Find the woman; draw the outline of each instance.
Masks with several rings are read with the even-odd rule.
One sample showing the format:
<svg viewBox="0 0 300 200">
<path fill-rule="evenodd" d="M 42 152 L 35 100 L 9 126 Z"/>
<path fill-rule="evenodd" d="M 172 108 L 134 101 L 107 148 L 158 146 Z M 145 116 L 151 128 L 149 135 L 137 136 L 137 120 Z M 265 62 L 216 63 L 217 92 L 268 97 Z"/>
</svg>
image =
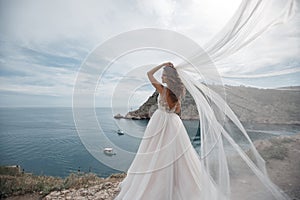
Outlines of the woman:
<svg viewBox="0 0 300 200">
<path fill-rule="evenodd" d="M 148 76 L 152 84 L 159 92 L 159 106 L 149 122 L 135 158 L 128 171 L 127 176 L 120 185 L 121 190 L 116 199 L 157 199 L 168 200 L 185 199 L 214 200 L 212 199 L 224 200 L 228 199 L 235 200 L 245 199 L 250 200 L 262 199 L 267 200 L 275 200 L 291 199 L 288 195 L 272 182 L 267 173 L 265 160 L 261 157 L 240 121 L 225 101 L 215 92 L 202 82 L 206 77 L 211 77 L 212 67 L 245 47 L 265 32 L 276 25 L 287 22 L 295 14 L 296 6 L 295 0 L 285 1 L 276 14 L 272 15 L 276 1 L 248 0 L 243 0 L 234 15 L 222 29 L 204 47 L 204 51 L 195 52 L 182 63 L 176 66 L 176 71 L 171 63 L 165 63 L 156 67 L 148 72 Z M 183 84 L 192 96 L 196 104 L 199 115 L 201 143 L 200 157 L 196 152 L 191 143 L 182 122 L 177 114 L 180 113 L 180 101 L 184 93 Z M 162 80 L 168 87 L 163 86 L 152 75 L 162 67 L 165 67 Z"/>
<path fill-rule="evenodd" d="M 158 108 L 152 116 L 148 124 L 143 138 L 140 144 L 137 154 L 128 171 L 127 176 L 120 184 L 121 191 L 115 199 L 127 199 L 132 200 L 134 199 L 151 200 L 155 199 L 160 200 L 173 200 L 186 199 L 188 200 L 199 199 L 203 200 L 226 199 L 217 189 L 213 180 L 203 169 L 197 153 L 193 147 L 183 124 L 179 116 L 181 108 L 181 100 L 185 93 L 185 88 L 177 72 L 172 63 L 168 62 L 160 65 L 154 68 L 147 73 L 149 80 L 159 93 L 158 102 Z M 163 85 L 152 75 L 163 67 L 162 80 L 167 86 Z"/>
</svg>

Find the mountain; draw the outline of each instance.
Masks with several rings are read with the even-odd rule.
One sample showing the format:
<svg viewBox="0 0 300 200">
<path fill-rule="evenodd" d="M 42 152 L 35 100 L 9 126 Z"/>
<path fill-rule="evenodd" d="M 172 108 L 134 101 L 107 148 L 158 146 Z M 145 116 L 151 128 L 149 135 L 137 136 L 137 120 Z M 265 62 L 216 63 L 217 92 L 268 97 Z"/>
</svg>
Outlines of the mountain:
<svg viewBox="0 0 300 200">
<path fill-rule="evenodd" d="M 263 89 L 250 87 L 225 85 L 224 87 L 216 85 L 209 85 L 209 87 L 225 99 L 227 103 L 242 122 L 268 123 L 273 124 L 300 124 L 300 88 L 299 86 L 270 89 Z M 131 119 L 149 119 L 153 113 L 157 108 L 157 101 L 158 93 L 154 92 L 147 100 L 147 101 L 136 110 L 127 113 L 124 118 Z M 194 101 L 188 91 L 182 103 L 182 108 L 181 119 L 198 119 L 198 112 Z"/>
</svg>

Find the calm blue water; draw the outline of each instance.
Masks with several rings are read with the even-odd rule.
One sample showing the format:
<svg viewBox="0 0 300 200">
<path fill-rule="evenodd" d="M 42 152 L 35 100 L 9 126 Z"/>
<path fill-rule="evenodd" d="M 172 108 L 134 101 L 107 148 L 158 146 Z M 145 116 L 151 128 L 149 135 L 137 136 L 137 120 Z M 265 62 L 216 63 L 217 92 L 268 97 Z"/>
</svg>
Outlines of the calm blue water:
<svg viewBox="0 0 300 200">
<path fill-rule="evenodd" d="M 0 165 L 20 165 L 26 172 L 30 172 L 39 175 L 48 175 L 64 177 L 79 170 L 83 172 L 93 172 L 102 177 L 106 177 L 113 173 L 120 172 L 101 163 L 92 156 L 85 148 L 82 144 L 75 127 L 71 108 L 0 108 Z M 100 121 L 104 132 L 111 141 L 119 146 L 132 152 L 136 152 L 139 145 L 140 139 L 126 135 L 119 136 L 116 132 L 120 124 L 122 128 L 129 129 L 137 134 L 142 135 L 148 122 L 147 120 L 114 120 L 110 108 L 96 108 L 97 117 Z M 266 138 L 273 135 L 292 134 L 300 132 L 300 126 L 262 125 L 246 125 L 250 137 L 254 139 Z M 198 126 L 198 122 L 194 121 L 183 121 L 192 139 L 196 133 Z M 198 145 L 196 141 L 193 145 Z"/>
</svg>

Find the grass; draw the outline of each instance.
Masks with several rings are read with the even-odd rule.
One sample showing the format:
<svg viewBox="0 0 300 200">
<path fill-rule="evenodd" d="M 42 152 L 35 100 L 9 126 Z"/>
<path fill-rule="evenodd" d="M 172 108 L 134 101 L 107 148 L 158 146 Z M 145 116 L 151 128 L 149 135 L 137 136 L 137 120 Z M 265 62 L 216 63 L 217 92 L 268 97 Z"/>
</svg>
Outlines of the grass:
<svg viewBox="0 0 300 200">
<path fill-rule="evenodd" d="M 282 160 L 286 157 L 288 156 L 288 149 L 285 145 L 284 147 L 284 143 L 289 143 L 293 141 L 292 139 L 288 138 L 279 139 L 277 138 L 271 138 L 270 141 L 272 145 L 268 147 L 265 148 L 261 153 L 264 159 L 273 159 Z"/>
<path fill-rule="evenodd" d="M 59 177 L 45 176 L 38 176 L 30 174 L 23 173 L 16 169 L 17 168 L 0 166 L 0 199 L 11 196 L 27 194 L 28 193 L 38 193 L 45 197 L 48 194 L 52 191 L 59 191 L 72 188 L 77 189 L 97 185 L 104 182 L 109 181 L 113 182 L 119 180 L 125 176 L 124 174 L 116 174 L 112 175 L 106 179 L 97 176 L 97 175 L 90 173 L 86 174 L 86 173 L 71 174 L 64 179 Z"/>
</svg>

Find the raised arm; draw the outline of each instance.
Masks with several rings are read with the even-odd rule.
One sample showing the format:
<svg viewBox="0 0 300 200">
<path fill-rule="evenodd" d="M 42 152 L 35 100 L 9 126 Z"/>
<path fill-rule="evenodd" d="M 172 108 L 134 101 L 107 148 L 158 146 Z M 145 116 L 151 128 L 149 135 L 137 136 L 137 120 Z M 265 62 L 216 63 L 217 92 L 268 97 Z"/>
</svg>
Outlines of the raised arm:
<svg viewBox="0 0 300 200">
<path fill-rule="evenodd" d="M 156 89 L 159 93 L 162 93 L 163 89 L 163 85 L 154 77 L 154 73 L 158 71 L 160 69 L 165 66 L 173 65 L 172 63 L 168 62 L 166 63 L 164 63 L 159 65 L 155 67 L 149 71 L 148 70 L 147 75 L 149 79 L 152 84 Z"/>
</svg>

